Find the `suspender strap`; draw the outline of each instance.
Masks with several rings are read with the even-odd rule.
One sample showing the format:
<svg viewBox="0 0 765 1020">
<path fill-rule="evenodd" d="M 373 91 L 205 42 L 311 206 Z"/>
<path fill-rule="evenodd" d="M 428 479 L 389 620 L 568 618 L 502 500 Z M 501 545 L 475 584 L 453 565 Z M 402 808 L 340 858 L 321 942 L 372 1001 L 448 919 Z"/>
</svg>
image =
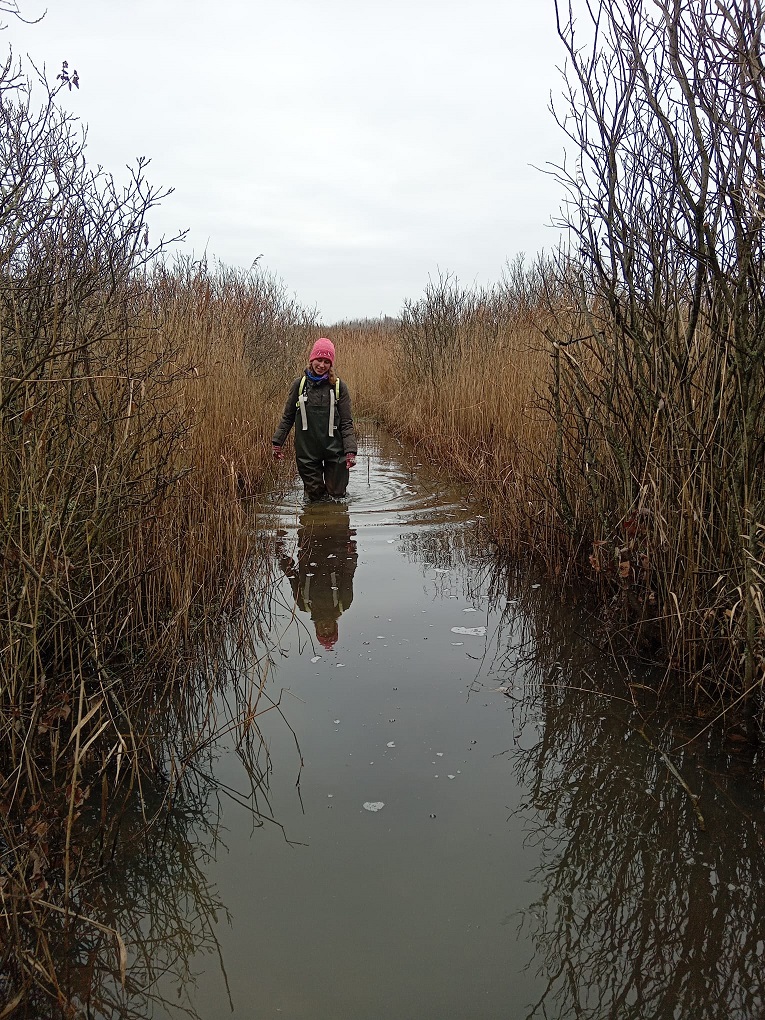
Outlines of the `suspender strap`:
<svg viewBox="0 0 765 1020">
<path fill-rule="evenodd" d="M 340 380 L 338 377 L 334 387 L 330 389 L 329 430 L 328 428 L 328 435 L 334 438 L 335 424 L 335 406 L 340 396 Z M 300 381 L 298 395 L 297 406 L 300 410 L 302 426 L 302 431 L 308 431 L 308 426 L 306 408 L 307 397 L 304 393 L 306 378 L 304 374 Z"/>
<path fill-rule="evenodd" d="M 307 432 L 308 426 L 307 417 L 305 403 L 306 405 L 307 397 L 304 392 L 306 378 L 304 374 L 300 382 L 297 405 L 300 409 L 302 425 L 302 430 Z"/>
</svg>

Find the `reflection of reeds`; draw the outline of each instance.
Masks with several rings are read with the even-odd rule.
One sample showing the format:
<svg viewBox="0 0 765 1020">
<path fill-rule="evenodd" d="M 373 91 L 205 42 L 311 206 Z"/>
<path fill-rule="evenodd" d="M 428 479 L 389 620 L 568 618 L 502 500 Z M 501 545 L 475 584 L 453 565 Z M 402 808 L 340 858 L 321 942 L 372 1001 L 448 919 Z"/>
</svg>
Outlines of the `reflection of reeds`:
<svg viewBox="0 0 765 1020">
<path fill-rule="evenodd" d="M 506 696 L 509 770 L 525 795 L 513 818 L 523 824 L 527 844 L 534 847 L 538 862 L 529 878 L 535 899 L 517 914 L 521 939 L 528 945 L 528 969 L 539 978 L 539 994 L 527 1017 L 628 1018 L 690 1016 L 745 1018 L 761 1015 L 765 1004 L 759 964 L 761 953 L 760 915 L 765 907 L 765 869 L 763 859 L 762 789 L 729 773 L 730 749 L 718 729 L 686 746 L 677 746 L 698 727 L 692 723 L 666 725 L 669 712 L 658 712 L 653 698 L 644 698 L 637 672 L 616 669 L 581 631 L 582 616 L 531 581 L 528 570 L 514 566 L 496 570 L 488 587 L 491 605 L 511 598 L 497 624 L 472 690 Z M 747 765 L 735 754 L 742 773 Z"/>
<path fill-rule="evenodd" d="M 82 868 L 80 890 L 69 911 L 46 899 L 33 899 L 36 954 L 45 951 L 37 962 L 56 975 L 56 985 L 42 980 L 27 992 L 25 1007 L 16 1016 L 107 1016 L 124 1020 L 139 1020 L 157 1011 L 197 1017 L 193 1003 L 194 967 L 200 957 L 220 957 L 216 929 L 227 910 L 204 875 L 208 859 L 218 851 L 218 820 L 213 804 L 227 793 L 211 779 L 216 751 L 211 749 L 196 755 L 194 767 L 170 795 L 166 775 L 143 776 L 140 799 L 133 797 L 120 814 L 121 838 L 109 866 L 97 872 Z M 250 792 L 254 824 L 262 824 L 256 790 Z M 147 826 L 147 816 L 160 815 L 161 825 Z M 86 812 L 83 821 L 86 826 L 99 823 Z M 61 1002 L 51 1003 L 54 992 Z"/>
<path fill-rule="evenodd" d="M 699 751 L 672 756 L 679 774 L 691 775 L 698 810 L 659 754 L 638 736 L 639 718 L 627 703 L 586 696 L 564 683 L 540 687 L 534 708 L 544 727 L 533 747 L 512 753 L 514 770 L 530 794 L 519 812 L 525 820 L 528 840 L 539 849 L 540 863 L 532 878 L 540 890 L 538 898 L 520 913 L 521 927 L 532 943 L 533 967 L 541 979 L 542 994 L 527 1016 L 593 1017 L 697 1016 L 743 1018 L 761 1015 L 764 1003 L 758 965 L 761 953 L 759 916 L 765 907 L 765 873 L 762 868 L 760 812 L 736 803 L 735 786 L 716 774 L 721 763 L 699 770 Z M 669 748 L 669 734 L 656 736 L 657 746 Z M 704 833 L 697 822 L 701 811 L 708 826 Z"/>
</svg>

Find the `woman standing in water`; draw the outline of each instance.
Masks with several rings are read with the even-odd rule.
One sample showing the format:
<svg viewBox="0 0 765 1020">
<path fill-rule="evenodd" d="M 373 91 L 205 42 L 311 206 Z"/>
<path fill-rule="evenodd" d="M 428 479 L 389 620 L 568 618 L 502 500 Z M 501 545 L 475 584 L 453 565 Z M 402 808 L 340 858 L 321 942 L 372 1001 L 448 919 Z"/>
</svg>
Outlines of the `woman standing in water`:
<svg viewBox="0 0 765 1020">
<path fill-rule="evenodd" d="M 295 425 L 294 443 L 297 468 L 303 481 L 307 501 L 313 502 L 343 497 L 346 493 L 350 468 L 355 465 L 357 449 L 348 388 L 334 373 L 335 347 L 328 338 L 320 338 L 313 345 L 305 372 L 291 385 L 283 415 L 271 441 L 274 459 L 283 460 L 283 446 L 290 430 Z"/>
</svg>

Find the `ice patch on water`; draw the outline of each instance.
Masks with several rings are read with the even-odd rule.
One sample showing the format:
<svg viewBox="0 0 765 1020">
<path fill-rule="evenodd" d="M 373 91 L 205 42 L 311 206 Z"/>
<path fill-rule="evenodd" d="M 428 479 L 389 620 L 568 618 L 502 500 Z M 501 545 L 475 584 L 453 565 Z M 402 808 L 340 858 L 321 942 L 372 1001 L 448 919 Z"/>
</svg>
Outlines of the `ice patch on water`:
<svg viewBox="0 0 765 1020">
<path fill-rule="evenodd" d="M 478 612 L 476 608 L 469 607 L 464 609 L 463 610 L 464 613 L 473 613 Z"/>
<path fill-rule="evenodd" d="M 363 808 L 368 811 L 372 812 L 376 812 L 380 810 L 384 807 L 384 802 L 363 802 Z"/>
<path fill-rule="evenodd" d="M 322 657 L 317 655 L 317 656 L 312 657 L 310 661 L 313 663 L 319 662 L 321 658 Z"/>
<path fill-rule="evenodd" d="M 392 741 L 387 743 L 387 747 L 390 748 L 395 748 L 396 744 Z"/>
<path fill-rule="evenodd" d="M 469 636 L 486 636 L 486 627 L 481 626 L 473 628 L 457 627 L 452 627 L 450 632 L 457 634 Z"/>
</svg>

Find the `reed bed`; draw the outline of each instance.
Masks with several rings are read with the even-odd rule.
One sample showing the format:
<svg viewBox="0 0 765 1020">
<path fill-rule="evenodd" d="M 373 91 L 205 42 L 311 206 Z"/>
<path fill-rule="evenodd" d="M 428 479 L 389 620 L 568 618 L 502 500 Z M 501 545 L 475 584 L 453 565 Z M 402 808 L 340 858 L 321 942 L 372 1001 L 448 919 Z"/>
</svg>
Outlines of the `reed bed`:
<svg viewBox="0 0 765 1020">
<path fill-rule="evenodd" d="M 0 553 L 3 559 L 0 667 L 0 1015 L 75 1015 L 70 962 L 83 926 L 108 941 L 124 972 L 125 948 L 117 931 L 89 917 L 89 889 L 116 853 L 122 814 L 162 774 L 165 796 L 155 811 L 142 813 L 145 831 L 183 791 L 184 775 L 221 726 L 214 691 L 231 680 L 221 660 L 222 648 L 248 659 L 247 683 L 234 702 L 244 747 L 259 750 L 252 738 L 265 679 L 255 649 L 270 576 L 269 551 L 254 533 L 248 514 L 249 501 L 275 483 L 267 443 L 283 397 L 282 366 L 296 361 L 310 340 L 311 316 L 289 299 L 280 285 L 259 272 L 242 273 L 187 260 L 169 261 L 164 241 L 152 247 L 147 230 L 151 208 L 165 196 L 148 184 L 140 161 L 125 189 L 85 162 L 82 136 L 48 89 L 40 107 L 9 64 L 0 75 L 0 164 L 4 199 L 0 209 Z"/>
<path fill-rule="evenodd" d="M 342 324 L 335 332 L 343 368 L 359 409 L 414 445 L 421 457 L 446 466 L 489 508 L 493 535 L 508 556 L 530 555 L 544 563 L 549 573 L 600 599 L 600 642 L 613 652 L 631 651 L 663 667 L 656 693 L 707 718 L 723 716 L 731 743 L 759 740 L 765 655 L 762 484 L 756 472 L 740 487 L 762 426 L 745 411 L 745 399 L 761 400 L 738 371 L 734 343 L 718 343 L 711 322 L 698 322 L 692 347 L 683 343 L 685 320 L 677 315 L 677 345 L 667 341 L 671 323 L 665 318 L 660 341 L 626 344 L 605 305 L 582 306 L 571 263 L 542 261 L 530 268 L 516 262 L 496 288 L 464 291 L 452 277 L 433 282 L 420 300 L 406 305 L 399 324 Z M 644 378 L 664 377 L 657 397 L 647 400 Z"/>
<path fill-rule="evenodd" d="M 553 481 L 546 453 L 553 442 L 553 424 L 539 397 L 549 380 L 549 354 L 542 330 L 548 318 L 543 306 L 545 280 L 542 267 L 526 267 L 521 260 L 508 267 L 503 280 L 492 290 L 464 290 L 453 277 L 443 276 L 431 282 L 421 300 L 406 303 L 400 321 L 383 323 L 341 324 L 332 332 L 337 339 L 341 372 L 347 376 L 359 414 L 373 417 L 411 444 L 419 457 L 447 466 L 488 506 L 493 534 L 507 550 L 519 555 L 527 549 L 543 556 L 554 574 L 565 568 L 562 527 L 552 501 Z"/>
<path fill-rule="evenodd" d="M 557 575 L 590 577 L 604 602 L 604 642 L 638 649 L 666 667 L 661 689 L 693 711 L 723 716 L 733 739 L 761 740 L 765 667 L 765 382 L 765 307 L 762 145 L 765 115 L 761 46 L 762 4 L 755 0 L 731 0 L 724 10 L 711 0 L 689 5 L 632 0 L 556 5 L 558 35 L 567 58 L 562 91 L 552 110 L 575 155 L 553 170 L 566 194 L 560 217 L 572 247 L 526 271 L 517 263 L 494 289 L 469 291 L 442 277 L 404 308 L 396 341 L 378 345 L 374 377 L 367 381 L 363 362 L 357 387 L 376 415 L 449 466 L 493 503 L 492 519 L 499 538 L 513 552 L 527 547 Z M 364 344 L 350 331 L 347 342 Z"/>
</svg>

